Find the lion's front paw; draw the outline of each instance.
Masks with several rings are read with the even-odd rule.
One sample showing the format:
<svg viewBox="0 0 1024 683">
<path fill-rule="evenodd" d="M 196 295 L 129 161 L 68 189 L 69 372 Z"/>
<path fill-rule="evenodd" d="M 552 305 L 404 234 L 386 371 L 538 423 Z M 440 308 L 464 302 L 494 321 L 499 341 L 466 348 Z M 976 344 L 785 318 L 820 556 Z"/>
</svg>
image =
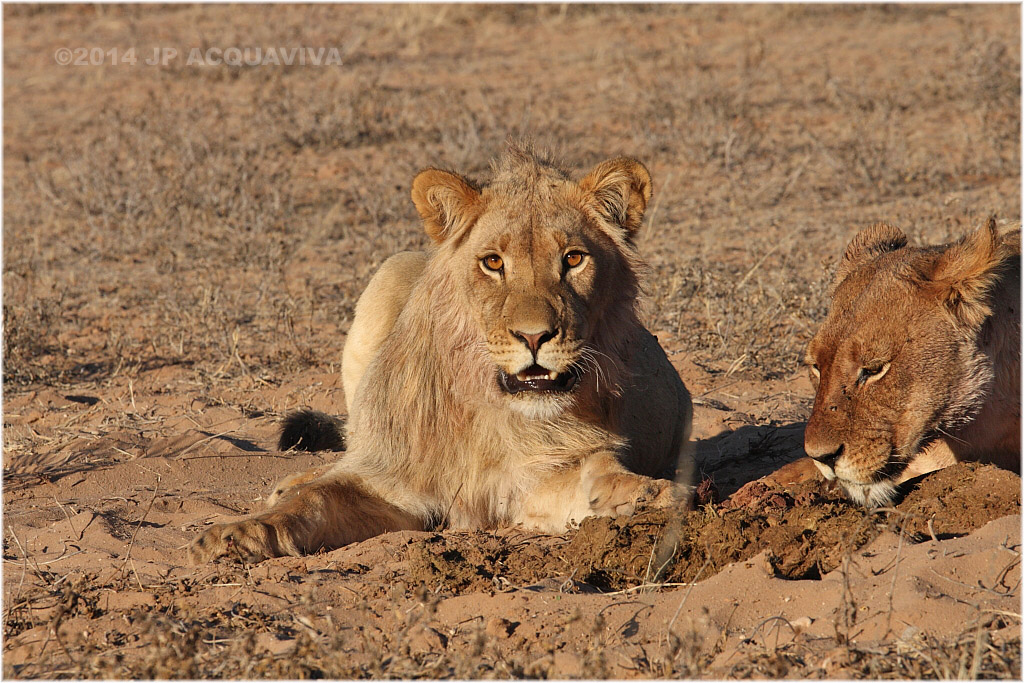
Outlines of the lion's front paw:
<svg viewBox="0 0 1024 683">
<path fill-rule="evenodd" d="M 647 506 L 658 508 L 689 508 L 692 504 L 694 493 L 694 487 L 667 480 L 654 480 L 655 488 L 653 498 L 642 500 Z"/>
<path fill-rule="evenodd" d="M 601 476 L 594 481 L 590 491 L 590 506 L 593 514 L 607 516 L 632 515 L 638 507 L 673 507 L 685 505 L 690 496 L 690 488 L 667 480 L 653 479 L 633 474 L 614 473 Z"/>
<path fill-rule="evenodd" d="M 280 550 L 279 533 L 274 525 L 255 519 L 247 519 L 239 522 L 216 524 L 194 539 L 189 548 L 190 558 L 193 564 L 201 564 L 220 557 L 228 557 L 252 563 L 283 554 Z"/>
</svg>

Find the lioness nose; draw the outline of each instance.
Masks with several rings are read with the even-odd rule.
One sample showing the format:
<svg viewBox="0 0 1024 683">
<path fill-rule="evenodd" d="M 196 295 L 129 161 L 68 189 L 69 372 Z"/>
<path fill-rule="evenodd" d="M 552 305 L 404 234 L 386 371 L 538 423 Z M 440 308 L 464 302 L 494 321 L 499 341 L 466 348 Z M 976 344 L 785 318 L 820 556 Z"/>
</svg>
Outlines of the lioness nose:
<svg viewBox="0 0 1024 683">
<path fill-rule="evenodd" d="M 838 459 L 841 455 L 844 449 L 844 445 L 840 443 L 837 447 L 835 444 L 813 443 L 805 439 L 805 451 L 807 455 L 821 463 L 833 469 Z"/>
<path fill-rule="evenodd" d="M 520 331 L 510 330 L 510 333 L 521 341 L 536 355 L 541 345 L 548 341 L 556 336 L 558 330 L 546 330 L 534 333 L 528 333 Z"/>
</svg>

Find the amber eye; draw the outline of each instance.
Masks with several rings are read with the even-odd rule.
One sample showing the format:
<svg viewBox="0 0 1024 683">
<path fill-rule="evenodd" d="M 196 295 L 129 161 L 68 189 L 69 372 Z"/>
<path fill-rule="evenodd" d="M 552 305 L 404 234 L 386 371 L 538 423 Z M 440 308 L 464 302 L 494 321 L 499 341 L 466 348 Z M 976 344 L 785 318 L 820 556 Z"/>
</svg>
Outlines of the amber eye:
<svg viewBox="0 0 1024 683">
<path fill-rule="evenodd" d="M 495 254 L 485 256 L 481 261 L 482 265 L 488 270 L 493 271 L 500 271 L 503 266 L 503 261 L 501 257 Z"/>
<path fill-rule="evenodd" d="M 581 251 L 571 251 L 566 254 L 564 258 L 565 264 L 570 268 L 574 268 L 578 266 L 583 262 L 584 255 Z"/>
</svg>

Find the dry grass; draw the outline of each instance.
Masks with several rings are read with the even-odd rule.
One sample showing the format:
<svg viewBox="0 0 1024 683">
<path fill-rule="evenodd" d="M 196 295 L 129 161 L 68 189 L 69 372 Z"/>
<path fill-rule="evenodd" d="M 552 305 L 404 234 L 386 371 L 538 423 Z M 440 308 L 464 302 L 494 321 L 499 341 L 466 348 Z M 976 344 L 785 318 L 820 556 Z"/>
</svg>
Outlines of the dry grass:
<svg viewBox="0 0 1024 683">
<path fill-rule="evenodd" d="M 1020 212 L 1016 195 L 948 208 L 948 196 L 1016 177 L 1019 164 L 1017 52 L 962 11 L 932 61 L 909 60 L 935 37 L 923 35 L 884 55 L 894 66 L 850 73 L 839 55 L 810 60 L 787 33 L 869 27 L 880 21 L 931 24 L 950 10 L 888 14 L 880 8 L 830 14 L 763 8 L 746 10 L 758 22 L 743 39 L 682 39 L 679 51 L 659 46 L 594 53 L 584 65 L 616 95 L 594 95 L 609 110 L 598 117 L 581 93 L 565 89 L 558 73 L 523 100 L 510 84 L 456 81 L 454 87 L 404 75 L 447 66 L 454 57 L 429 51 L 448 24 L 488 32 L 540 29 L 583 32 L 605 18 L 636 22 L 681 19 L 698 26 L 739 9 L 448 8 L 439 14 L 414 8 L 394 9 L 401 29 L 376 43 L 369 36 L 383 14 L 361 11 L 341 38 L 350 65 L 344 69 L 124 68 L 109 74 L 122 88 L 138 87 L 146 95 L 96 99 L 90 82 L 53 81 L 49 91 L 9 107 L 5 259 L 5 380 L 10 386 L 106 376 L 122 364 L 196 364 L 235 377 L 251 366 L 271 374 L 336 361 L 333 335 L 346 329 L 355 298 L 377 263 L 395 250 L 423 245 L 406 191 L 415 169 L 433 162 L 480 175 L 507 135 L 525 132 L 552 143 L 573 163 L 589 164 L 610 153 L 631 152 L 654 166 L 659 198 L 645 248 L 654 266 L 652 324 L 679 333 L 702 361 L 774 376 L 791 372 L 813 325 L 823 314 L 825 268 L 853 229 L 877 217 L 903 218 L 902 203 L 918 204 L 909 229 L 927 239 L 947 237 L 993 208 L 1010 221 Z M 155 33 L 157 13 L 109 7 L 107 24 L 79 11 L 97 41 L 116 44 Z M 327 17 L 324 10 L 267 10 L 280 30 L 256 22 L 234 36 L 271 44 Z M 170 15 L 212 27 L 230 11 L 178 8 Z M 53 15 L 8 10 L 20 28 L 43 24 Z M 86 106 L 68 111 L 46 107 L 47 98 L 73 94 Z M 393 52 L 405 41 L 431 56 L 424 64 Z M 136 19 L 135 33 L 105 29 L 124 15 Z M 326 267 L 311 271 L 299 266 L 315 252 Z M 859 211 L 865 197 L 896 209 Z M 555 71 L 573 56 L 557 51 L 548 57 Z M 58 126 L 71 132 L 57 136 L 41 132 Z M 42 66 L 49 79 L 69 74 Z"/>
</svg>

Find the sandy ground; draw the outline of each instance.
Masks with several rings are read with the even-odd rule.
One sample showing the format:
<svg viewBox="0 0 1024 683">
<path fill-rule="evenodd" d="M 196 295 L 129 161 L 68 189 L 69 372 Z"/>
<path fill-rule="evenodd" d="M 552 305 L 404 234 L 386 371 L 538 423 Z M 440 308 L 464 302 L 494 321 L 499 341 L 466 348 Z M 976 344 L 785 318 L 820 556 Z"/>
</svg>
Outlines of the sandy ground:
<svg viewBox="0 0 1024 683">
<path fill-rule="evenodd" d="M 1020 479 L 990 466 L 959 467 L 926 477 L 891 513 L 871 513 L 849 504 L 821 481 L 778 487 L 786 474 L 752 482 L 726 502 L 687 515 L 649 512 L 631 518 L 592 520 L 564 536 L 546 537 L 522 531 L 394 533 L 314 557 L 273 559 L 251 567 L 225 562 L 190 568 L 184 546 L 208 522 L 258 509 L 271 484 L 292 471 L 325 462 L 335 454 L 285 454 L 274 451 L 275 422 L 206 408 L 191 419 L 185 393 L 168 390 L 161 423 L 177 423 L 176 436 L 149 439 L 130 432 L 90 438 L 88 449 L 70 446 L 83 462 L 63 462 L 68 446 L 57 444 L 42 468 L 20 468 L 12 455 L 5 491 L 5 667 L 15 676 L 304 676 L 541 676 L 550 677 L 919 675 L 972 669 L 980 646 L 986 671 L 1012 677 L 1019 657 Z M 703 471 L 726 494 L 750 477 L 801 456 L 798 429 L 782 427 L 767 432 L 722 429 L 722 409 L 697 406 L 699 432 L 718 434 L 701 442 Z M 62 405 L 63 420 L 75 416 L 87 435 L 90 418 L 102 419 L 104 405 L 41 390 L 9 399 L 6 409 L 12 421 Z M 298 386 L 336 387 L 338 375 L 307 376 Z M 755 409 L 740 399 L 734 409 Z"/>
<path fill-rule="evenodd" d="M 1019 7 L 466 7 L 125 8 L 4 7 L 4 675 L 12 677 L 870 677 L 1020 677 L 1020 479 L 992 467 L 960 466 L 916 481 L 896 508 L 872 513 L 847 504 L 837 492 L 808 477 L 800 443 L 813 392 L 799 358 L 826 309 L 829 271 L 852 233 L 874 220 L 896 221 L 918 242 L 947 241 L 997 212 L 1002 227 L 1020 225 Z M 395 533 L 312 557 L 189 567 L 184 546 L 210 522 L 259 510 L 272 484 L 289 473 L 328 462 L 338 454 L 283 454 L 274 448 L 279 418 L 299 406 L 343 414 L 339 358 L 357 295 L 379 263 L 394 251 L 425 244 L 407 195 L 412 175 L 423 165 L 450 165 L 480 178 L 509 133 L 528 133 L 581 169 L 622 152 L 643 159 L 654 173 L 655 194 L 640 247 L 653 268 L 647 286 L 647 320 L 695 398 L 696 471 L 714 484 L 714 501 L 697 511 L 589 521 L 560 537 L 516 531 Z M 58 67 L 53 54 L 61 46 L 248 45 L 341 45 L 345 68 L 133 66 Z"/>
</svg>

